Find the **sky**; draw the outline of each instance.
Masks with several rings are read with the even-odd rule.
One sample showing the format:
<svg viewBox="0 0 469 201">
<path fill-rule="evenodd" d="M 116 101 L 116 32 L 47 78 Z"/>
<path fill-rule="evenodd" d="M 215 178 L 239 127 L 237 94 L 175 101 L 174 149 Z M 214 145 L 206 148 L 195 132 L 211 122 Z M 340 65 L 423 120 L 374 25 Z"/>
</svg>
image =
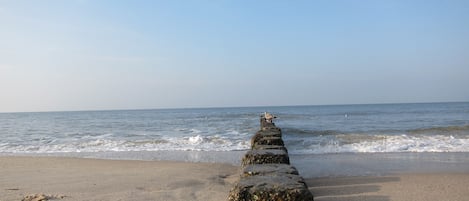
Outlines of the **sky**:
<svg viewBox="0 0 469 201">
<path fill-rule="evenodd" d="M 0 112 L 95 110 L 173 108 L 351 104 L 469 101 L 469 1 L 447 0 L 360 0 L 288 1 L 170 0 L 166 1 L 70 0 L 0 0 Z"/>
</svg>

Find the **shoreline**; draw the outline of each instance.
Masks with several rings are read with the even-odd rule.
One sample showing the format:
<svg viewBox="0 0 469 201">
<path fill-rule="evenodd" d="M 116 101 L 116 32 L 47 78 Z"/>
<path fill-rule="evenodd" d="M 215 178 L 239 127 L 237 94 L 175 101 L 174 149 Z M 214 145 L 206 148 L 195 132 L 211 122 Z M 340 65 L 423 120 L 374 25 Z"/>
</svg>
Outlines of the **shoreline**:
<svg viewBox="0 0 469 201">
<path fill-rule="evenodd" d="M 428 152 L 420 153 L 408 152 L 406 153 L 343 153 L 321 154 L 298 154 L 290 153 L 290 160 L 293 166 L 297 168 L 301 175 L 307 178 L 334 177 L 367 176 L 384 176 L 397 173 L 401 174 L 410 173 L 437 173 L 442 172 L 465 173 L 469 173 L 469 152 Z M 111 160 L 124 161 L 169 162 L 210 163 L 216 163 L 237 166 L 241 165 L 241 160 L 246 151 L 130 151 L 128 152 L 94 152 L 88 153 L 84 152 L 78 153 L 41 153 L 36 154 L 0 153 L 0 157 L 44 157 Z"/>
<path fill-rule="evenodd" d="M 164 161 L 118 160 L 79 158 L 55 156 L 51 157 L 37 156 L 0 156 L 0 201 L 20 200 L 29 195 L 41 194 L 65 197 L 55 199 L 64 201 L 75 200 L 196 200 L 226 200 L 228 193 L 239 176 L 239 165 L 215 163 Z M 316 201 L 361 200 L 379 201 L 430 200 L 444 200 L 463 201 L 469 197 L 469 172 L 454 172 L 450 170 L 431 172 L 396 172 L 382 175 L 342 176 L 337 175 L 312 177 L 306 172 L 300 172 L 314 196 Z"/>
<path fill-rule="evenodd" d="M 21 200 L 29 195 L 43 194 L 64 198 L 59 200 L 191 200 L 225 200 L 229 190 L 237 175 L 238 167 L 233 165 L 217 163 L 193 163 L 169 161 L 108 160 L 104 159 L 93 159 L 61 157 L 0 156 L 0 200 L 5 201 Z"/>
<path fill-rule="evenodd" d="M 407 201 L 447 200 L 456 201 L 465 201 L 469 196 L 469 188 L 467 184 L 469 181 L 469 173 L 441 173 L 410 173 L 396 174 L 384 176 L 367 176 L 345 177 L 331 177 L 311 179 L 306 179 L 306 183 L 310 186 L 310 190 L 315 197 L 314 201 Z"/>
<path fill-rule="evenodd" d="M 0 153 L 0 157 L 6 156 L 7 157 L 56 157 L 90 159 L 115 160 L 142 161 L 172 161 L 176 162 L 209 163 L 222 163 L 226 164 L 239 165 L 242 157 L 246 151 L 192 151 L 172 150 L 170 151 L 164 150 L 158 151 L 120 151 L 98 152 L 79 152 L 45 153 Z"/>
<path fill-rule="evenodd" d="M 301 175 L 307 178 L 340 177 L 367 176 L 383 176 L 395 174 L 413 174 L 436 173 L 462 173 L 469 174 L 469 153 L 465 152 L 451 152 L 437 153 L 427 152 L 425 153 L 349 153 L 329 154 L 307 155 L 300 155 L 290 154 L 290 158 L 292 163 L 299 171 Z"/>
</svg>

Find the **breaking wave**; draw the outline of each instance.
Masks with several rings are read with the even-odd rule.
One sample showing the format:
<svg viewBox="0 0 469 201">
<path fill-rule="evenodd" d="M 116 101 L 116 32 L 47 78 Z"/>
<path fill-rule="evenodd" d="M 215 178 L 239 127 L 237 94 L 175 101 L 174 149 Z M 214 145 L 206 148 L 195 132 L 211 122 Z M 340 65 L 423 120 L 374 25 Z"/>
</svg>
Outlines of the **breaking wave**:
<svg viewBox="0 0 469 201">
<path fill-rule="evenodd" d="M 250 146 L 250 138 L 259 130 L 258 115 L 269 110 L 278 116 L 276 123 L 282 130 L 285 143 L 290 153 L 305 154 L 400 152 L 469 152 L 469 103 L 439 103 L 437 104 L 400 104 L 366 105 L 270 107 L 232 108 L 182 109 L 120 111 L 100 111 L 0 114 L 0 153 L 65 153 L 151 151 L 229 151 L 248 150 Z"/>
<path fill-rule="evenodd" d="M 337 153 L 381 153 L 404 152 L 469 152 L 469 140 L 468 136 L 436 135 L 374 135 L 349 134 L 351 135 L 341 135 L 325 137 L 313 137 L 304 139 L 296 138 L 287 138 L 286 143 L 291 153 L 302 154 L 314 154 Z"/>
<path fill-rule="evenodd" d="M 353 133 L 349 133 L 337 131 L 317 131 L 294 129 L 286 129 L 284 133 L 286 133 L 286 143 L 292 153 L 305 154 L 343 153 L 359 153 L 414 152 L 469 152 L 469 125 L 464 125 L 460 126 L 453 126 L 439 127 L 423 128 L 407 130 L 382 130 Z"/>
<path fill-rule="evenodd" d="M 96 152 L 119 151 L 169 151 L 173 150 L 194 151 L 227 151 L 244 150 L 249 149 L 250 143 L 248 139 L 240 139 L 236 140 L 217 135 L 208 137 L 207 136 L 195 135 L 195 136 L 159 139 L 155 140 L 138 140 L 134 141 L 105 139 L 98 139 L 86 141 L 82 141 L 62 143 L 58 143 L 40 144 L 36 143 L 32 144 L 14 145 L 7 143 L 0 144 L 0 152 L 7 153 L 46 153 L 69 152 Z"/>
</svg>

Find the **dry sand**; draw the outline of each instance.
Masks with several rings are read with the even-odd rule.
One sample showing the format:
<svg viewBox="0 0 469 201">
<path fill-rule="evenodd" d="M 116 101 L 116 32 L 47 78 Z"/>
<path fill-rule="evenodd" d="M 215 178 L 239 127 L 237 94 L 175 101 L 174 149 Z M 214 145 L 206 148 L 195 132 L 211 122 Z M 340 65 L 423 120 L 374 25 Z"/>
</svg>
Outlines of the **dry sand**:
<svg viewBox="0 0 469 201">
<path fill-rule="evenodd" d="M 216 201 L 225 200 L 231 187 L 237 176 L 238 167 L 222 164 L 199 163 L 130 161 L 105 160 L 45 157 L 0 157 L 0 201 L 18 201 L 29 195 L 39 194 L 52 195 L 57 197 L 66 196 L 62 199 L 53 200 L 78 200 L 82 201 L 89 200 L 97 201 L 106 200 L 138 201 L 153 200 L 165 200 L 169 201 L 178 200 L 197 200 Z"/>
<path fill-rule="evenodd" d="M 229 191 L 233 184 L 238 178 L 238 166 L 208 163 L 188 163 L 178 162 L 105 160 L 51 157 L 0 157 L 0 201 L 18 201 L 28 196 L 39 194 L 43 194 L 47 197 L 65 201 L 70 200 L 90 201 L 105 200 L 134 200 L 143 201 L 147 200 L 176 201 L 182 200 L 219 201 L 226 200 Z M 423 173 L 421 174 L 398 174 L 390 176 L 374 177 L 347 177 L 306 179 L 308 185 L 314 196 L 316 201 L 414 201 L 434 200 L 465 201 L 469 200 L 469 174 L 459 173 Z"/>
</svg>

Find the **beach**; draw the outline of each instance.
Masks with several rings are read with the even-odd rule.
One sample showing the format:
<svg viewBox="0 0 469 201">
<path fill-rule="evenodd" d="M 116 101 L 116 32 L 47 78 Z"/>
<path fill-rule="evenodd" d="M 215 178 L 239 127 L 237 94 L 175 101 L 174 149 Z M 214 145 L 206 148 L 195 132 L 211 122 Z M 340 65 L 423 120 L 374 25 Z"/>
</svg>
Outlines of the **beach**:
<svg viewBox="0 0 469 201">
<path fill-rule="evenodd" d="M 106 200 L 201 200 L 211 201 L 225 200 L 237 174 L 238 167 L 231 165 L 216 163 L 195 163 L 152 161 L 112 160 L 88 159 L 53 157 L 0 157 L 0 201 L 18 201 L 29 195 L 42 194 L 61 200 L 93 201 Z"/>
<path fill-rule="evenodd" d="M 90 159 L 61 157 L 43 157 L 3 156 L 0 160 L 0 181 L 1 201 L 10 201 L 21 200 L 28 196 L 41 195 L 49 196 L 53 200 L 87 200 L 91 201 L 106 200 L 156 200 L 167 201 L 188 200 L 213 201 L 226 200 L 231 187 L 238 178 L 239 166 L 219 163 L 204 163 L 160 161 L 116 160 Z M 396 173 L 377 176 L 344 176 L 305 178 L 308 186 L 317 201 L 331 201 L 342 200 L 361 201 L 365 200 L 376 201 L 401 201 L 440 200 L 463 201 L 469 197 L 469 173 L 463 172 L 455 172 L 436 171 L 434 172 Z"/>
<path fill-rule="evenodd" d="M 468 199 L 469 195 L 469 188 L 467 184 L 469 181 L 469 174 L 440 172 L 441 173 L 425 173 L 397 174 L 386 176 L 373 176 L 326 178 L 319 178 L 307 180 L 307 182 L 315 196 L 315 201 L 421 201 L 436 200 L 459 201 L 464 201 Z"/>
<path fill-rule="evenodd" d="M 259 130 L 259 115 L 264 111 L 271 111 L 278 116 L 275 123 L 281 130 L 291 163 L 305 180 L 316 201 L 353 200 L 391 201 L 448 200 L 452 201 L 467 200 L 469 190 L 466 185 L 469 180 L 469 122 L 467 114 L 469 103 L 430 103 L 424 104 L 339 105 L 333 106 L 304 106 L 190 109 L 91 111 L 27 113 L 0 113 L 0 201 L 32 200 L 43 197 L 52 200 L 102 201 L 109 200 L 214 201 L 227 200 L 230 190 L 238 179 L 242 156 L 251 148 L 250 138 Z"/>
</svg>

